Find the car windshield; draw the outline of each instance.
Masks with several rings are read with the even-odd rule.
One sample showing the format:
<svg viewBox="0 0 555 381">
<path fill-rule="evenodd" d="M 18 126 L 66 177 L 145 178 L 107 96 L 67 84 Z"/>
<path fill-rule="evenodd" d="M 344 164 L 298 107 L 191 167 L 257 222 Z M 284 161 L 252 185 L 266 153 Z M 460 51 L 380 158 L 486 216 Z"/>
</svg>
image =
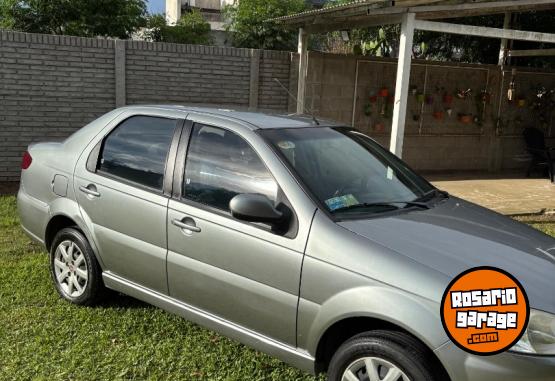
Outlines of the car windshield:
<svg viewBox="0 0 555 381">
<path fill-rule="evenodd" d="M 440 194 L 431 184 L 415 173 L 394 155 L 363 134 L 347 128 L 313 127 L 307 128 L 261 130 L 261 134 L 286 160 L 312 194 L 333 214 L 343 214 L 356 215 L 382 212 L 412 207 L 429 207 L 425 202 Z"/>
</svg>

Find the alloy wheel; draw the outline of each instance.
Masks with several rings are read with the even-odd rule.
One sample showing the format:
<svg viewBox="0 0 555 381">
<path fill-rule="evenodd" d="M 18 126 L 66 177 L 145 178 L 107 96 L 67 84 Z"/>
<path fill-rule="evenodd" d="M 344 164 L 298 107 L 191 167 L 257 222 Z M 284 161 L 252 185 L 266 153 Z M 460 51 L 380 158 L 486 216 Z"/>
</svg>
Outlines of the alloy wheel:
<svg viewBox="0 0 555 381">
<path fill-rule="evenodd" d="M 60 243 L 56 249 L 54 257 L 54 271 L 56 280 L 63 292 L 71 298 L 75 298 L 81 296 L 85 291 L 88 281 L 88 269 L 86 260 L 80 248 L 72 240 L 65 240 Z"/>
<path fill-rule="evenodd" d="M 365 357 L 356 360 L 347 367 L 343 374 L 341 381 L 410 381 L 409 377 L 398 367 L 392 363 L 381 358 L 373 357 Z"/>
</svg>

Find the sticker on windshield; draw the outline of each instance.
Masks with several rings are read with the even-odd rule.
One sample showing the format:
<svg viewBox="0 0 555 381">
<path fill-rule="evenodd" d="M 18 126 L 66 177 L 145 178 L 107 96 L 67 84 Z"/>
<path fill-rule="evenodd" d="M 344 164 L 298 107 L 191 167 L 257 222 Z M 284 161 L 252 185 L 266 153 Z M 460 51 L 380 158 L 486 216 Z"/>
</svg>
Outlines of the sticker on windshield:
<svg viewBox="0 0 555 381">
<path fill-rule="evenodd" d="M 325 201 L 326 204 L 331 211 L 332 211 L 346 207 L 359 204 L 358 200 L 356 199 L 354 195 L 350 194 L 349 194 L 341 196 L 332 198 L 331 198 Z"/>
<path fill-rule="evenodd" d="M 295 144 L 293 142 L 289 141 L 281 141 L 276 144 L 282 149 L 293 149 L 295 148 Z"/>
</svg>

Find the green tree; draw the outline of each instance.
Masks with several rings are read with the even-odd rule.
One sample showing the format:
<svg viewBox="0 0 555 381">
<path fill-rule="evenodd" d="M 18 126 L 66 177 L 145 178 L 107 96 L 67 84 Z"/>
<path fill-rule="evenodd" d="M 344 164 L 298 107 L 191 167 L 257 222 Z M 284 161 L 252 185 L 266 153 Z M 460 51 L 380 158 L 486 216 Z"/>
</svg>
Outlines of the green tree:
<svg viewBox="0 0 555 381">
<path fill-rule="evenodd" d="M 306 9 L 306 4 L 304 0 L 242 0 L 232 5 L 227 6 L 224 10 L 225 19 L 229 21 L 226 26 L 227 31 L 232 34 L 233 45 L 237 47 L 265 49 L 290 50 L 295 49 L 296 45 L 295 41 L 297 32 L 285 29 L 278 23 L 269 20 L 282 16 L 300 12 Z"/>
<path fill-rule="evenodd" d="M 145 18 L 147 13 L 145 0 L 0 0 L 0 27 L 34 33 L 59 34 L 93 37 L 98 36 L 124 38 L 128 38 L 132 33 L 145 24 Z"/>
<path fill-rule="evenodd" d="M 199 10 L 194 9 L 182 15 L 182 16 L 175 26 L 168 26 L 163 15 L 154 15 L 149 18 L 147 24 L 147 31 L 144 36 L 149 40 L 159 42 L 179 43 L 190 44 L 210 44 L 212 41 L 210 24 L 205 20 Z"/>
<path fill-rule="evenodd" d="M 415 36 L 414 55 L 419 58 L 443 61 L 453 60 L 473 63 L 496 64 L 498 60 L 500 43 L 500 39 L 420 31 L 416 31 Z M 398 25 L 386 25 L 379 27 L 356 29 L 350 31 L 350 41 L 346 43 L 342 42 L 341 37 L 337 32 L 328 33 L 326 37 L 318 39 L 321 50 L 327 50 L 343 52 L 342 44 L 347 46 L 353 53 L 377 56 L 389 56 L 395 53 L 398 46 L 400 29 Z M 555 11 L 544 11 L 540 12 L 529 12 L 514 15 L 513 29 L 518 29 L 549 33 L 555 33 Z M 486 15 L 445 20 L 446 22 L 499 28 L 503 27 L 504 15 Z M 520 66 L 555 67 L 555 57 L 520 57 L 516 59 L 512 59 L 512 63 Z M 549 45 L 531 42 L 514 41 L 513 49 L 540 49 Z M 329 0 L 326 6 L 342 4 L 350 2 L 352 0 Z"/>
</svg>

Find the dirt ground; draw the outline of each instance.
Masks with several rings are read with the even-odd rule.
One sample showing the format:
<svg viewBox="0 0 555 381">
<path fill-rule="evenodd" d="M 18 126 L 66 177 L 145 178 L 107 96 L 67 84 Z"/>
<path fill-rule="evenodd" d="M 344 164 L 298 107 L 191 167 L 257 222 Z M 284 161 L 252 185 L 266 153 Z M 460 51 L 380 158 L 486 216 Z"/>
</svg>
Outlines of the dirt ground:
<svg viewBox="0 0 555 381">
<path fill-rule="evenodd" d="M 484 179 L 469 179 L 461 180 L 451 179 L 431 181 L 435 186 L 456 196 L 481 205 L 507 215 L 532 214 L 555 212 L 555 184 L 550 183 L 549 179 L 507 178 L 486 178 Z"/>
</svg>

